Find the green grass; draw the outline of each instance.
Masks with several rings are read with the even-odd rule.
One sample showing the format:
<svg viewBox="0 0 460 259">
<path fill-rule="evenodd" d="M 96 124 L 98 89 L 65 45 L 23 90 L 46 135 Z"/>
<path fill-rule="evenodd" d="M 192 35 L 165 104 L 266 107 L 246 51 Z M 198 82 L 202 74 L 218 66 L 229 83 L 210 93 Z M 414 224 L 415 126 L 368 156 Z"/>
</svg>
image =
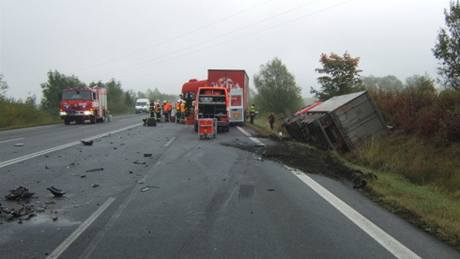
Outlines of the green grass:
<svg viewBox="0 0 460 259">
<path fill-rule="evenodd" d="M 5 100 L 0 100 L 0 130 L 28 127 L 44 125 L 59 123 L 60 119 L 56 116 L 51 115 L 44 111 L 37 109 L 31 105 Z"/>
</svg>

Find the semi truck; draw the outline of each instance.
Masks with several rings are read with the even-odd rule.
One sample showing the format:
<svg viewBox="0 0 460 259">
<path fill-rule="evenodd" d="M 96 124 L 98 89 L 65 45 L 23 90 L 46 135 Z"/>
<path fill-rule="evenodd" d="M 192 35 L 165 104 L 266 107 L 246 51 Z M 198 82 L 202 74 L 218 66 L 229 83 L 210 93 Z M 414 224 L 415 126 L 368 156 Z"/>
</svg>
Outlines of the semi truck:
<svg viewBox="0 0 460 259">
<path fill-rule="evenodd" d="M 77 123 L 82 123 L 88 120 L 91 124 L 98 122 L 104 122 L 109 114 L 107 106 L 107 92 L 106 88 L 100 87 L 91 88 L 87 87 L 85 88 L 69 88 L 63 90 L 62 98 L 60 104 L 60 116 L 66 125 L 73 121 Z"/>
<path fill-rule="evenodd" d="M 229 121 L 231 125 L 242 125 L 249 116 L 249 80 L 248 76 L 244 70 L 214 69 L 208 69 L 208 78 L 207 82 L 209 86 L 225 87 L 229 93 L 230 103 L 229 108 L 230 116 Z"/>
<path fill-rule="evenodd" d="M 217 128 L 218 132 L 229 132 L 229 96 L 226 87 L 207 87 L 202 87 L 198 88 L 196 96 L 195 105 L 195 131 L 198 131 L 198 121 L 201 119 L 215 119 L 217 124 Z"/>
</svg>

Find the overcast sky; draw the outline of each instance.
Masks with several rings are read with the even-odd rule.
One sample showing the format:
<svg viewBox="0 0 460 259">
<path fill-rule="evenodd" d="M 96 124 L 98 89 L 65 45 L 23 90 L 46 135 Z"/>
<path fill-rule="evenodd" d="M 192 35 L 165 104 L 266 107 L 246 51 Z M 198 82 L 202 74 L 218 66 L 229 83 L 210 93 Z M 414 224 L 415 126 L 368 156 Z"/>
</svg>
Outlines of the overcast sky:
<svg viewBox="0 0 460 259">
<path fill-rule="evenodd" d="M 431 51 L 438 31 L 443 25 L 443 9 L 449 6 L 447 0 L 238 0 L 71 0 L 0 0 L 0 70 L 10 87 L 7 95 L 19 98 L 31 93 L 41 97 L 40 83 L 46 81 L 46 72 L 52 70 L 75 75 L 85 82 L 114 79 L 121 80 L 124 89 L 143 90 L 157 87 L 163 92 L 178 94 L 182 84 L 190 78 L 206 79 L 208 68 L 246 69 L 251 79 L 258 72 L 260 65 L 275 57 L 280 58 L 294 75 L 299 86 L 303 88 L 303 95 L 309 95 L 309 88 L 316 84 L 318 61 L 321 52 L 350 53 L 361 58 L 360 68 L 364 70 L 363 75 L 382 76 L 392 74 L 402 79 L 415 74 L 429 74 L 436 77 L 436 62 Z"/>
</svg>

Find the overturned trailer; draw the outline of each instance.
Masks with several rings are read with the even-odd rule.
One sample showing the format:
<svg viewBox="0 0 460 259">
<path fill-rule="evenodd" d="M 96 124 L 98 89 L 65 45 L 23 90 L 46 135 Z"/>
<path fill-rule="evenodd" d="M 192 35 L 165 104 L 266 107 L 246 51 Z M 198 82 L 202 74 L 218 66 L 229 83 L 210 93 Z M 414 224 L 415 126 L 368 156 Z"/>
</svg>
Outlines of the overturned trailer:
<svg viewBox="0 0 460 259">
<path fill-rule="evenodd" d="M 385 131 L 385 124 L 382 116 L 374 103 L 366 91 L 360 92 L 334 97 L 310 109 L 307 113 L 295 116 L 290 118 L 285 121 L 285 127 L 290 136 L 294 139 L 310 143 L 322 148 L 329 148 L 341 151 L 345 151 L 350 150 L 363 139 L 375 134 Z"/>
</svg>

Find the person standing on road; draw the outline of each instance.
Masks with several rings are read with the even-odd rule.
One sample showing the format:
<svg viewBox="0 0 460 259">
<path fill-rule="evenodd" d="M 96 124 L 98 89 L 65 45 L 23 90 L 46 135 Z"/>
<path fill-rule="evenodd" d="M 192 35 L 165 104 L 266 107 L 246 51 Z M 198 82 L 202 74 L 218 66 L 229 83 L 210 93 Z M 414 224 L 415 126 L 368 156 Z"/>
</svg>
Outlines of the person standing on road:
<svg viewBox="0 0 460 259">
<path fill-rule="evenodd" d="M 181 100 L 177 100 L 179 101 L 176 101 L 175 107 L 176 113 L 176 123 L 180 123 L 181 118 L 182 116 L 181 117 L 180 106 Z"/>
<path fill-rule="evenodd" d="M 254 119 L 256 115 L 256 109 L 254 104 L 252 104 L 250 108 L 250 113 L 249 111 L 250 119 L 250 123 L 253 124 L 254 124 Z"/>
<path fill-rule="evenodd" d="M 169 115 L 168 108 L 168 104 L 167 100 L 164 100 L 163 102 L 163 106 L 162 108 L 164 117 L 164 121 L 167 122 L 169 122 Z"/>
<path fill-rule="evenodd" d="M 155 108 L 156 118 L 158 122 L 161 120 L 161 109 L 160 100 L 157 100 L 156 104 L 155 102 Z"/>
<path fill-rule="evenodd" d="M 271 113 L 268 118 L 268 121 L 270 125 L 271 130 L 272 130 L 274 129 L 275 117 L 274 113 Z"/>
<path fill-rule="evenodd" d="M 182 120 L 185 121 L 186 107 L 185 101 L 182 101 L 180 104 L 180 111 Z"/>
</svg>

